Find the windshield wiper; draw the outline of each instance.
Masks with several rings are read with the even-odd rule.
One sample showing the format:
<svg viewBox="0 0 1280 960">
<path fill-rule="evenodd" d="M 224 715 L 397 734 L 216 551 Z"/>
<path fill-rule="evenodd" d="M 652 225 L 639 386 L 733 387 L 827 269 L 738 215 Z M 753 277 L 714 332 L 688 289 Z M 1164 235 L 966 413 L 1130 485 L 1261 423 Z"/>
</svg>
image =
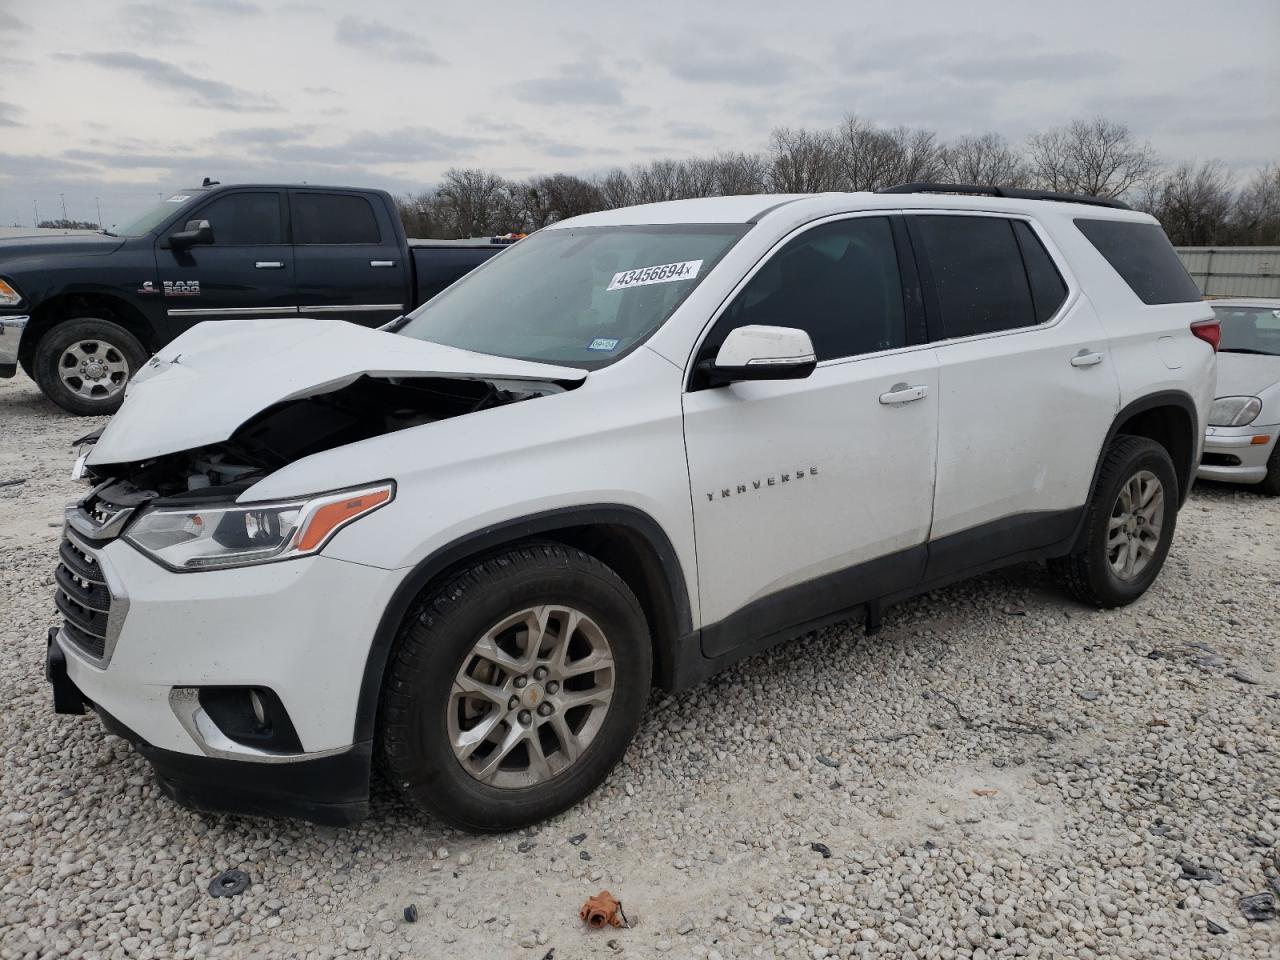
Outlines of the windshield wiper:
<svg viewBox="0 0 1280 960">
<path fill-rule="evenodd" d="M 1250 348 L 1236 347 L 1220 347 L 1218 352 L 1223 353 L 1233 353 L 1257 355 L 1272 356 L 1280 356 L 1280 355 L 1270 351 Z"/>
</svg>

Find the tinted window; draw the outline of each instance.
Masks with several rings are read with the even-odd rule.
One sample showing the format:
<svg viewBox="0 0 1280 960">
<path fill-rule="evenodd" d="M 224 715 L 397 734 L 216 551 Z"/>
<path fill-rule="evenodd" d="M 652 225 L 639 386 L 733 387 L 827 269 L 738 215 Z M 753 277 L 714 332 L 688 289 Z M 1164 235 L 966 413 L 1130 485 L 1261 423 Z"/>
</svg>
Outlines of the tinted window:
<svg viewBox="0 0 1280 960">
<path fill-rule="evenodd" d="M 1034 304 L 1037 323 L 1042 323 L 1050 319 L 1066 299 L 1067 286 L 1045 248 L 1030 226 L 1024 221 L 1013 221 L 1013 227 L 1019 242 Z"/>
<path fill-rule="evenodd" d="M 1011 221 L 998 217 L 920 216 L 915 218 L 916 234 L 924 244 L 946 338 L 955 338 L 1035 325 L 1036 316 L 1026 272 Z"/>
<path fill-rule="evenodd" d="M 283 243 L 283 230 L 279 194 L 267 192 L 224 194 L 192 215 L 192 219 L 208 220 L 213 230 L 215 245 L 274 245 Z"/>
<path fill-rule="evenodd" d="M 433 248 L 415 248 L 413 252 L 419 297 L 424 302 L 446 288 L 503 248 Z"/>
<path fill-rule="evenodd" d="M 759 324 L 792 327 L 808 331 L 818 360 L 840 358 L 904 346 L 905 328 L 902 289 L 889 220 L 879 217 L 844 220 L 818 226 L 791 240 L 756 273 L 721 317 L 705 343 L 700 358 L 714 359 L 727 333 L 740 326 Z"/>
<path fill-rule="evenodd" d="M 328 245 L 357 244 L 375 244 L 381 242 L 374 211 L 368 200 L 359 196 L 300 193 L 292 196 L 294 240 L 295 244 Z"/>
<path fill-rule="evenodd" d="M 1076 225 L 1141 300 L 1150 305 L 1196 301 L 1201 299 L 1200 291 L 1186 270 L 1161 227 L 1157 224 L 1080 218 L 1074 221 Z"/>
</svg>

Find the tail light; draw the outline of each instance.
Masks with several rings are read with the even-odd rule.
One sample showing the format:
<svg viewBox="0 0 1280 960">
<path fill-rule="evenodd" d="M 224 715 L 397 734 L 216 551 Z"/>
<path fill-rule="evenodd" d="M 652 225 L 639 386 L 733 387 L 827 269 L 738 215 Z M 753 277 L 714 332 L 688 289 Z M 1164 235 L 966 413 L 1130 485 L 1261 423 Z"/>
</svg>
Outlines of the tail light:
<svg viewBox="0 0 1280 960">
<path fill-rule="evenodd" d="M 1216 319 L 1209 319 L 1191 323 L 1190 328 L 1193 335 L 1209 344 L 1215 353 L 1218 351 L 1221 338 L 1220 322 Z"/>
</svg>

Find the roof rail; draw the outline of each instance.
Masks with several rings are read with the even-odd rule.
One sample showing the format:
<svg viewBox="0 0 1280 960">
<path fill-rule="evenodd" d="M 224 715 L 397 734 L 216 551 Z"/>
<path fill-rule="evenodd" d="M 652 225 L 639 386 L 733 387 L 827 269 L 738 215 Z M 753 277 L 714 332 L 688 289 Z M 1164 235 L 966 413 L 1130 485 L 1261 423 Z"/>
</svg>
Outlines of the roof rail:
<svg viewBox="0 0 1280 960">
<path fill-rule="evenodd" d="M 1126 210 L 1130 209 L 1128 205 L 1118 200 L 1086 195 L 973 184 L 960 184 L 925 182 L 913 182 L 879 189 L 875 192 L 885 194 L 928 193 L 971 194 L 1005 198 L 1039 200 L 1077 203 Z"/>
</svg>

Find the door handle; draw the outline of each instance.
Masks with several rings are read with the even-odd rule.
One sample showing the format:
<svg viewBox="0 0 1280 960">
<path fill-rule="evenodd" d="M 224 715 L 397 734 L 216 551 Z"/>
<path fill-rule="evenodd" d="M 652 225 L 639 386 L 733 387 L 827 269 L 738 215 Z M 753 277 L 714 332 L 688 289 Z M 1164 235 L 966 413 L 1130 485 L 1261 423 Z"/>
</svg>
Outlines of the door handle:
<svg viewBox="0 0 1280 960">
<path fill-rule="evenodd" d="M 1092 352 L 1083 349 L 1070 359 L 1071 365 L 1075 367 L 1087 367 L 1099 364 L 1103 361 L 1104 357 L 1102 353 L 1098 352 Z"/>
<path fill-rule="evenodd" d="M 893 386 L 889 392 L 884 393 L 879 396 L 879 403 L 885 405 L 897 405 L 911 402 L 921 399 L 927 395 L 928 389 L 927 385 L 910 385 L 906 383 L 898 383 Z"/>
<path fill-rule="evenodd" d="M 393 260 L 370 260 L 369 263 L 370 267 L 377 268 L 391 268 L 395 266 L 396 262 Z"/>
<path fill-rule="evenodd" d="M 286 265 L 281 261 L 255 261 L 255 267 L 259 269 L 282 269 Z"/>
</svg>

